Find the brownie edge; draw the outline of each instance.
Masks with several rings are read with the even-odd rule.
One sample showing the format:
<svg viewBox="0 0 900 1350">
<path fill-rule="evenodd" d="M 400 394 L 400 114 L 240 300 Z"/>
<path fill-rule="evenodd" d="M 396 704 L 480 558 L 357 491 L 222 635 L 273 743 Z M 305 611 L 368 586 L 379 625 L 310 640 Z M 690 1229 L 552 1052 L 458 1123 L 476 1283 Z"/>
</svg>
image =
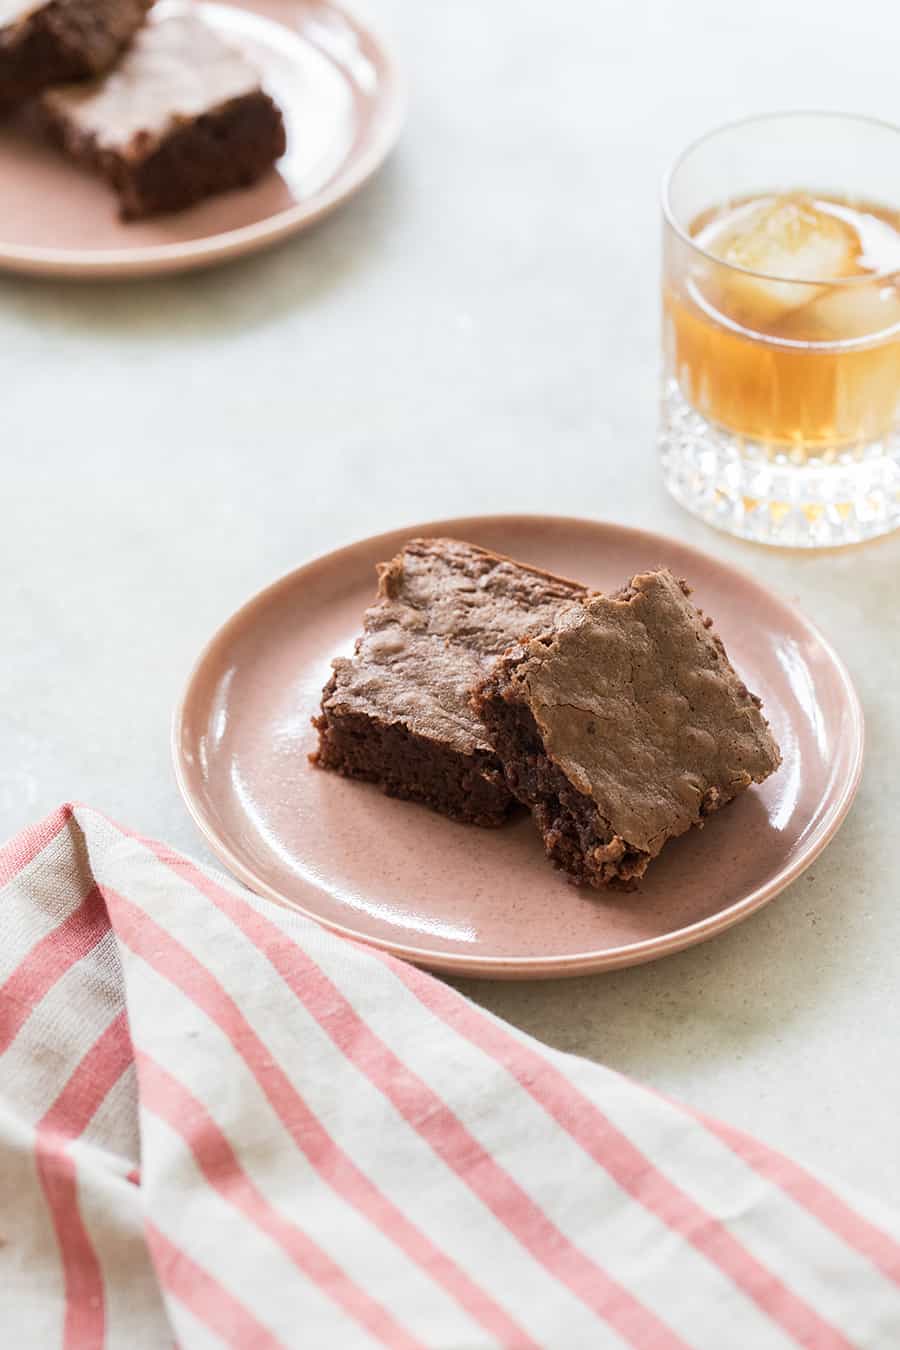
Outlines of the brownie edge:
<svg viewBox="0 0 900 1350">
<path fill-rule="evenodd" d="M 123 220 L 135 220 L 180 210 L 219 193 L 253 185 L 283 154 L 287 145 L 281 111 L 264 91 L 260 90 L 234 100 L 179 127 L 144 157 L 99 146 L 90 135 L 83 135 L 60 119 L 47 116 L 52 138 L 76 160 L 97 171 L 116 191 Z"/>
<path fill-rule="evenodd" d="M 322 711 L 312 721 L 319 733 L 318 749 L 309 756 L 311 763 L 352 779 L 376 783 L 386 795 L 423 804 L 459 822 L 489 828 L 501 826 L 521 806 L 507 788 L 499 762 L 488 752 L 478 749 L 467 755 L 416 732 L 401 723 L 374 715 L 329 708 L 336 691 L 336 675 L 323 689 Z"/>
</svg>

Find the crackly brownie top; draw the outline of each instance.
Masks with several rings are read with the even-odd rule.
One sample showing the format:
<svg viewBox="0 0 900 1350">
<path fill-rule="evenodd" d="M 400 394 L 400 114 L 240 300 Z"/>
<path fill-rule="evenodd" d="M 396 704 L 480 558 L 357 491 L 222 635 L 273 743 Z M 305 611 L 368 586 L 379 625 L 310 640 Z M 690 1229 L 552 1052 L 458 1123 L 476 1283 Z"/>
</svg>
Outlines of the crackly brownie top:
<svg viewBox="0 0 900 1350">
<path fill-rule="evenodd" d="M 453 539 L 412 539 L 392 561 L 380 565 L 377 599 L 364 616 L 364 630 L 353 657 L 334 661 L 335 689 L 325 701 L 325 709 L 366 714 L 391 723 L 401 722 L 413 732 L 444 742 L 465 755 L 489 747 L 485 729 L 469 703 L 472 688 L 485 673 L 490 660 L 531 631 L 545 630 L 556 620 L 561 606 L 588 594 L 582 586 Z"/>
<path fill-rule="evenodd" d="M 190 13 L 178 13 L 148 22 L 139 32 L 117 66 L 101 79 L 62 86 L 43 95 L 43 103 L 51 115 L 72 125 L 102 148 L 143 155 L 173 128 L 260 89 L 259 74 L 245 58 L 221 40 L 208 24 Z"/>
<path fill-rule="evenodd" d="M 756 699 L 732 668 L 720 640 L 688 599 L 689 589 L 664 569 L 635 576 L 630 586 L 613 598 L 597 596 L 562 613 L 552 631 L 515 648 L 503 662 L 504 696 L 528 705 L 549 756 L 581 792 L 591 796 L 611 829 L 631 846 L 655 855 L 667 838 L 684 830 L 719 800 L 729 798 L 751 782 L 760 782 L 778 767 L 781 758 Z"/>
</svg>

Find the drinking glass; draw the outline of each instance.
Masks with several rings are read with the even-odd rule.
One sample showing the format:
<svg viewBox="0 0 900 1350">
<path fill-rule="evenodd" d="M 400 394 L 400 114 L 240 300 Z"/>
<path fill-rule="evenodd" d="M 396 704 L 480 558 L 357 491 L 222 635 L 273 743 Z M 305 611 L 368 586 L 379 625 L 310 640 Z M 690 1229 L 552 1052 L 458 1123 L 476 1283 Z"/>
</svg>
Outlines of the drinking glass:
<svg viewBox="0 0 900 1350">
<path fill-rule="evenodd" d="M 900 128 L 873 119 L 833 113 L 781 113 L 753 118 L 715 130 L 688 148 L 671 168 L 663 187 L 663 377 L 660 444 L 665 484 L 681 504 L 710 523 L 737 535 L 771 544 L 809 547 L 841 545 L 877 536 L 900 526 Z"/>
</svg>

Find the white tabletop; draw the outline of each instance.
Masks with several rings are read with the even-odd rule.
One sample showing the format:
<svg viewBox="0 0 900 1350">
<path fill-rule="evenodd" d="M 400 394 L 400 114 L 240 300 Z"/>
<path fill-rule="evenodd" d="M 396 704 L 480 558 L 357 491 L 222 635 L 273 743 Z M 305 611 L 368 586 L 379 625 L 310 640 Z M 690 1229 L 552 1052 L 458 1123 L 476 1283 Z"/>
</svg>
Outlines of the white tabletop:
<svg viewBox="0 0 900 1350">
<path fill-rule="evenodd" d="M 898 1003 L 900 999 L 900 890 L 895 848 L 900 822 L 900 537 L 828 556 L 768 552 L 713 533 L 670 504 L 660 487 L 654 452 L 658 262 L 657 179 L 665 163 L 690 137 L 731 116 L 781 106 L 835 106 L 897 118 L 900 11 L 880 0 L 758 0 L 752 5 L 660 0 L 506 0 L 379 0 L 375 16 L 394 38 L 412 76 L 411 120 L 395 159 L 357 200 L 313 233 L 264 256 L 196 277 L 112 286 L 0 280 L 0 452 L 3 475 L 0 541 L 0 837 L 75 797 L 199 856 L 207 856 L 175 789 L 168 756 L 169 715 L 197 650 L 219 623 L 258 587 L 321 551 L 373 532 L 451 514 L 534 511 L 597 516 L 668 532 L 745 568 L 800 605 L 837 645 L 857 682 L 869 724 L 868 762 L 858 803 L 834 844 L 794 886 L 751 920 L 711 943 L 639 970 L 544 984 L 459 983 L 473 997 L 554 1045 L 599 1059 L 885 1196 L 900 1194 Z"/>
</svg>

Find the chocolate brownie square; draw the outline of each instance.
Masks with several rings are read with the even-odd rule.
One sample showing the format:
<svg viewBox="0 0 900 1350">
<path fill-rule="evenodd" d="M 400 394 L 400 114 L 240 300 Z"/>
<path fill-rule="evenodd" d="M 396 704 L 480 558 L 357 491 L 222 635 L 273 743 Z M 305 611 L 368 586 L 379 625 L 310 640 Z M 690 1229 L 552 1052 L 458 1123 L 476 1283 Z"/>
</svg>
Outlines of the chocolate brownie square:
<svg viewBox="0 0 900 1350">
<path fill-rule="evenodd" d="M 502 762 L 509 789 L 531 809 L 551 859 L 577 882 L 599 886 L 640 877 L 668 840 L 696 825 L 752 784 L 762 782 L 780 764 L 780 755 L 756 696 L 750 693 L 731 665 L 721 641 L 710 629 L 710 622 L 689 602 L 689 588 L 664 569 L 635 576 L 628 588 L 611 597 L 597 596 L 563 611 L 551 627 L 508 651 L 477 688 L 473 703 Z"/>
<path fill-rule="evenodd" d="M 282 113 L 262 88 L 255 68 L 222 40 L 204 20 L 186 11 L 151 21 L 142 29 L 116 68 L 100 80 L 53 89 L 42 97 L 42 107 L 53 136 L 72 158 L 100 173 L 118 193 L 122 217 L 133 219 L 182 208 L 211 195 L 254 182 L 285 152 L 286 142 Z"/>
<path fill-rule="evenodd" d="M 12 0 L 12 4 L 0 5 L 0 110 L 5 110 L 28 99 L 55 84 L 97 75 L 111 67 L 143 22 L 153 0 L 50 0 L 46 3 Z"/>
<path fill-rule="evenodd" d="M 448 539 L 414 539 L 391 561 L 380 565 L 377 598 L 364 617 L 364 629 L 351 658 L 333 661 L 334 672 L 324 691 L 320 715 L 313 721 L 319 732 L 319 747 L 312 761 L 349 777 L 378 783 L 388 795 L 421 802 L 455 819 L 484 826 L 500 825 L 516 807 L 485 729 L 470 702 L 471 692 L 497 655 L 530 631 L 548 628 L 564 606 L 587 596 L 586 588 L 464 542 Z"/>
</svg>

